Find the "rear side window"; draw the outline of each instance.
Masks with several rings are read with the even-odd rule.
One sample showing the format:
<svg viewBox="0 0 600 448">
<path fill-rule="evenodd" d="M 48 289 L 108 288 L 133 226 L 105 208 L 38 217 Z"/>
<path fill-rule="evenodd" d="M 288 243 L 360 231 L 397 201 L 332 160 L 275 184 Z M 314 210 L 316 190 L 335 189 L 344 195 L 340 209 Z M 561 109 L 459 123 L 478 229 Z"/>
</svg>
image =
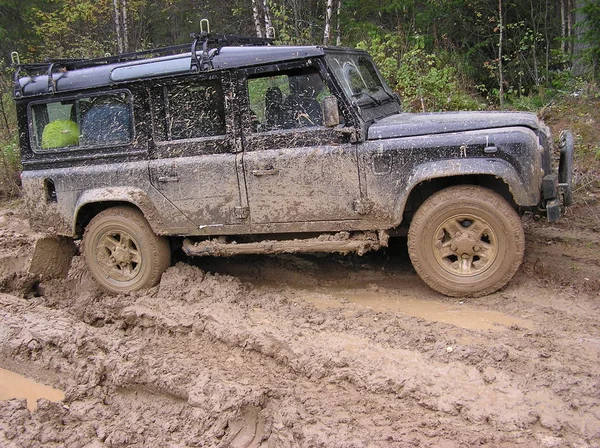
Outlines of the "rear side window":
<svg viewBox="0 0 600 448">
<path fill-rule="evenodd" d="M 125 92 L 121 92 L 31 105 L 30 118 L 32 145 L 34 151 L 39 152 L 63 149 L 77 149 L 129 144 L 133 135 L 131 102 L 129 94 Z"/>
<path fill-rule="evenodd" d="M 158 86 L 152 89 L 152 101 L 154 134 L 156 141 L 167 141 L 219 136 L 226 134 L 225 113 L 223 90 L 220 80 L 215 79 L 200 81 L 196 80 L 178 84 Z"/>
</svg>

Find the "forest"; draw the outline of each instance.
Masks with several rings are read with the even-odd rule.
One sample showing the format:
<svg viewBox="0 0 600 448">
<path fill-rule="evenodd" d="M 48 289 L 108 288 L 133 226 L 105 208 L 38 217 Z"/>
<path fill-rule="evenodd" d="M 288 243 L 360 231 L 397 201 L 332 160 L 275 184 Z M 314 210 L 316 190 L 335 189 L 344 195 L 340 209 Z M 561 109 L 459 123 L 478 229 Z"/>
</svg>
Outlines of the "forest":
<svg viewBox="0 0 600 448">
<path fill-rule="evenodd" d="M 37 62 L 60 58 L 88 58 L 191 42 L 190 33 L 199 31 L 201 19 L 209 19 L 211 32 L 273 37 L 278 44 L 338 45 L 363 48 L 370 52 L 389 84 L 402 98 L 404 110 L 423 112 L 465 109 L 520 109 L 537 111 L 556 97 L 595 87 L 600 75 L 600 3 L 595 0 L 183 0 L 0 0 L 0 88 L 3 94 L 0 104 L 0 144 L 2 148 L 0 195 L 14 192 L 17 182 L 11 174 L 18 171 L 18 151 L 11 95 L 12 78 L 11 55 L 18 52 L 20 62 Z"/>
</svg>

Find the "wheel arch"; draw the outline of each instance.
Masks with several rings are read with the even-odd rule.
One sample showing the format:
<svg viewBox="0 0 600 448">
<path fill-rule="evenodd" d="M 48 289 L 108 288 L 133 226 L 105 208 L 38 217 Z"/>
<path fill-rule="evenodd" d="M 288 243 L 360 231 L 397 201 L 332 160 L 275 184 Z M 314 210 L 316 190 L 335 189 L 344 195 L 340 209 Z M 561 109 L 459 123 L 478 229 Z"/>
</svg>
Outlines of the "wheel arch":
<svg viewBox="0 0 600 448">
<path fill-rule="evenodd" d="M 499 194 L 519 213 L 520 206 L 516 202 L 509 186 L 504 180 L 488 174 L 479 174 L 477 175 L 459 175 L 429 179 L 424 180 L 415 185 L 410 192 L 406 199 L 403 210 L 403 222 L 409 224 L 412 217 L 418 208 L 431 196 L 435 193 L 449 187 L 459 185 L 474 185 L 487 188 Z"/>
<path fill-rule="evenodd" d="M 466 159 L 459 160 L 432 162 L 420 165 L 412 173 L 407 183 L 408 192 L 404 197 L 400 205 L 403 223 L 408 223 L 417 209 L 428 197 L 445 188 L 457 185 L 475 185 L 487 188 L 498 193 L 518 212 L 525 208 L 532 207 L 538 204 L 540 199 L 540 186 L 526 185 L 513 167 L 503 160 L 491 159 Z"/>
<path fill-rule="evenodd" d="M 78 200 L 75 209 L 73 224 L 74 233 L 77 237 L 81 237 L 86 227 L 93 218 L 99 213 L 110 208 L 120 206 L 126 206 L 136 209 L 141 212 L 150 225 L 155 234 L 159 235 L 164 233 L 162 223 L 159 218 L 155 208 L 151 201 L 143 190 L 135 188 L 119 187 L 114 188 L 107 188 L 88 190 L 81 195 Z"/>
</svg>

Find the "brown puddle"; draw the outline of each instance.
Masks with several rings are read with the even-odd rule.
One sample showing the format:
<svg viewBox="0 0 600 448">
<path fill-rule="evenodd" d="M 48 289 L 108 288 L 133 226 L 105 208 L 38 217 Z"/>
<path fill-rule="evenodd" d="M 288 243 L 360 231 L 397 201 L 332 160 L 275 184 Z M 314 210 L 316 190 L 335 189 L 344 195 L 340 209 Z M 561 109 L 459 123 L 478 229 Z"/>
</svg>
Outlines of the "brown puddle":
<svg viewBox="0 0 600 448">
<path fill-rule="evenodd" d="M 0 400 L 6 400 L 16 398 L 27 398 L 27 408 L 31 411 L 35 411 L 37 407 L 36 399 L 43 398 L 56 402 L 61 401 L 65 398 L 64 392 L 36 382 L 19 374 L 0 368 Z"/>
<path fill-rule="evenodd" d="M 447 303 L 425 300 L 410 299 L 402 297 L 396 297 L 379 292 L 363 291 L 329 292 L 326 296 L 310 293 L 300 296 L 305 300 L 320 308 L 341 308 L 340 299 L 346 299 L 357 306 L 380 312 L 396 311 L 411 316 L 425 319 L 431 321 L 446 323 L 470 330 L 502 330 L 514 325 L 530 329 L 534 327 L 532 322 L 496 311 L 474 309 L 458 302 Z"/>
</svg>

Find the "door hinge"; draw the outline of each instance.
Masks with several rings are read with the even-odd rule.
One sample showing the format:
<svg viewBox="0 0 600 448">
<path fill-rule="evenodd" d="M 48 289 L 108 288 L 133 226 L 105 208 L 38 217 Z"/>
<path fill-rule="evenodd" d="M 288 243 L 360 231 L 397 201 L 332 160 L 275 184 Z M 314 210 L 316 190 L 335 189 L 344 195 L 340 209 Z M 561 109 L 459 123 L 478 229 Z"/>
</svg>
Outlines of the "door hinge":
<svg viewBox="0 0 600 448">
<path fill-rule="evenodd" d="M 236 206 L 233 210 L 233 215 L 236 220 L 244 220 L 248 218 L 249 216 L 249 207 Z"/>
<path fill-rule="evenodd" d="M 353 209 L 360 215 L 366 215 L 370 213 L 372 211 L 374 204 L 373 202 L 367 199 L 357 199 L 353 201 Z"/>
<path fill-rule="evenodd" d="M 243 152 L 243 143 L 241 138 L 235 138 L 234 140 L 233 138 L 233 143 L 232 152 L 235 153 L 239 153 Z"/>
</svg>

